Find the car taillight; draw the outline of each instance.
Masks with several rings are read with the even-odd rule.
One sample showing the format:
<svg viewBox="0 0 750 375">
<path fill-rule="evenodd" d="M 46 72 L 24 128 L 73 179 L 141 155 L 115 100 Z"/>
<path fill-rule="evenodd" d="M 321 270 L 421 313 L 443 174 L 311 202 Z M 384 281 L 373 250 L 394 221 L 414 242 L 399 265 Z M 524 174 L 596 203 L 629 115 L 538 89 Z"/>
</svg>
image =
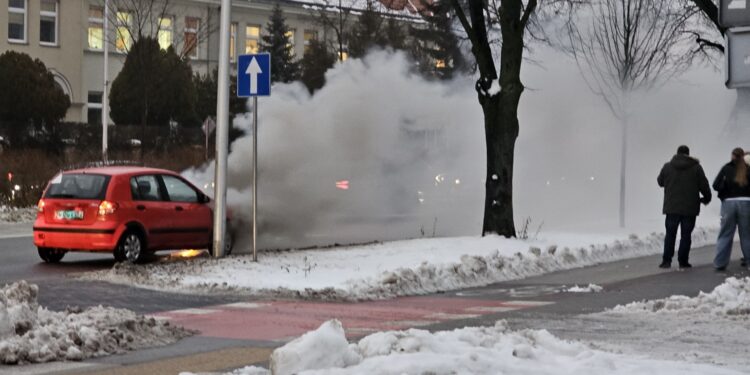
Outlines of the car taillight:
<svg viewBox="0 0 750 375">
<path fill-rule="evenodd" d="M 38 213 L 43 213 L 44 211 L 45 203 L 43 199 L 38 201 L 37 207 Z"/>
<path fill-rule="evenodd" d="M 117 203 L 110 202 L 105 200 L 100 203 L 98 210 L 98 215 L 100 216 L 104 216 L 109 215 L 114 213 L 117 207 Z"/>
</svg>

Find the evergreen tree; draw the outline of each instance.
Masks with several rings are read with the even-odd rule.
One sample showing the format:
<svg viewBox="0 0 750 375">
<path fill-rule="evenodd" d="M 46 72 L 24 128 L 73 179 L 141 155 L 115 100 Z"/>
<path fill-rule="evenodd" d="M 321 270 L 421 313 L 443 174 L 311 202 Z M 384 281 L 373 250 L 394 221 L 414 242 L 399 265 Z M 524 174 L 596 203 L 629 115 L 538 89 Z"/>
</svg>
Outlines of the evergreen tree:
<svg viewBox="0 0 750 375">
<path fill-rule="evenodd" d="M 196 93 L 192 77 L 192 69 L 187 61 L 179 57 L 171 47 L 166 50 L 161 49 L 156 39 L 145 36 L 134 43 L 127 56 L 123 68 L 113 82 L 110 93 L 111 110 L 110 116 L 116 124 L 140 124 L 144 127 L 148 125 L 165 126 L 171 119 L 182 125 L 193 126 L 200 124 L 194 112 Z"/>
<path fill-rule="evenodd" d="M 196 89 L 196 101 L 195 110 L 197 118 L 202 122 L 208 117 L 216 118 L 218 82 L 218 70 L 214 69 L 212 73 L 203 75 L 196 73 L 193 78 L 194 85 Z M 248 99 L 238 97 L 236 91 L 236 76 L 230 76 L 230 88 L 229 105 L 230 119 L 239 114 L 247 112 L 246 103 Z"/>
<path fill-rule="evenodd" d="M 39 59 L 33 60 L 29 55 L 13 51 L 7 51 L 0 55 L 0 80 L 2 88 L 0 92 L 0 122 L 12 125 L 9 134 L 11 143 L 24 144 L 33 125 L 37 130 L 43 130 L 52 138 L 41 141 L 51 145 L 48 141 L 57 141 L 55 125 L 59 123 L 65 115 L 70 105 L 70 100 L 60 87 L 55 83 L 53 75 Z"/>
<path fill-rule="evenodd" d="M 354 58 L 358 58 L 363 57 L 372 47 L 383 47 L 388 43 L 382 32 L 384 18 L 381 13 L 376 10 L 373 0 L 368 0 L 366 7 L 358 18 L 350 33 L 349 41 L 348 45 L 349 55 Z"/>
<path fill-rule="evenodd" d="M 331 53 L 324 42 L 314 39 L 310 41 L 309 49 L 301 61 L 301 68 L 302 72 L 301 79 L 311 93 L 323 87 L 325 83 L 325 74 L 327 70 L 334 66 L 338 59 L 335 53 Z"/>
<path fill-rule="evenodd" d="M 427 27 L 419 26 L 411 26 L 411 34 L 415 41 L 413 51 L 414 58 L 419 63 L 422 74 L 443 79 L 451 79 L 456 73 L 469 71 L 470 67 L 461 51 L 460 42 L 453 29 L 456 20 L 454 11 L 450 3 L 446 1 L 440 1 L 430 4 L 424 3 L 426 8 L 422 15 L 423 19 L 427 22 Z"/>
<path fill-rule="evenodd" d="M 264 34 L 261 39 L 260 50 L 271 54 L 271 78 L 272 82 L 281 82 L 285 83 L 295 81 L 299 76 L 299 64 L 294 59 L 294 53 L 293 46 L 290 42 L 288 37 L 291 31 L 287 24 L 281 8 L 277 1 Z"/>
</svg>

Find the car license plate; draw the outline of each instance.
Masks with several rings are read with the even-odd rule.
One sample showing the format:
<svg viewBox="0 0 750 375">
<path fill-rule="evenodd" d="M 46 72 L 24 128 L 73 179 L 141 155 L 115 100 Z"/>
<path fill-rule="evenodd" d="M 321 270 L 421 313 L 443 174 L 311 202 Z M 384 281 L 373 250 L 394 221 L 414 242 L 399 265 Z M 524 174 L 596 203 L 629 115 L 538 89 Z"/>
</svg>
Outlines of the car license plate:
<svg viewBox="0 0 750 375">
<path fill-rule="evenodd" d="M 82 220 L 84 217 L 84 212 L 81 210 L 59 210 L 55 212 L 56 219 L 61 220 Z"/>
</svg>

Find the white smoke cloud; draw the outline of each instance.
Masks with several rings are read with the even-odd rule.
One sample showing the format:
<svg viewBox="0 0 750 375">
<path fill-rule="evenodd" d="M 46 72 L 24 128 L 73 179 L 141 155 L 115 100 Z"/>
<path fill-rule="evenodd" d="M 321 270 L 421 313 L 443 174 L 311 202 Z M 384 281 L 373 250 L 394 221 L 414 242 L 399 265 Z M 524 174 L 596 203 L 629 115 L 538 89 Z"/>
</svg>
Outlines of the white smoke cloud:
<svg viewBox="0 0 750 375">
<path fill-rule="evenodd" d="M 348 60 L 328 72 L 326 86 L 311 97 L 300 84 L 275 85 L 272 97 L 259 99 L 259 247 L 280 248 L 363 242 L 425 236 L 479 235 L 483 211 L 485 154 L 483 120 L 472 77 L 462 77 L 450 83 L 429 82 L 409 72 L 410 64 L 402 54 L 379 51 L 361 60 Z M 532 57 L 542 65 L 525 65 L 522 78 L 527 87 L 520 106 L 521 133 L 517 145 L 515 172 L 515 207 L 517 223 L 530 216 L 536 225 L 544 221 L 544 230 L 615 227 L 617 214 L 619 175 L 619 127 L 603 102 L 589 91 L 572 60 L 548 48 L 541 48 Z M 714 175 L 731 147 L 718 140 L 734 100 L 734 93 L 723 88 L 721 74 L 708 68 L 696 68 L 683 78 L 654 93 L 643 94 L 632 126 L 628 174 L 628 222 L 632 228 L 646 223 L 652 227 L 661 220 L 661 192 L 654 181 L 659 170 L 679 144 L 686 143 L 703 162 L 710 179 Z M 228 167 L 229 203 L 246 228 L 251 202 L 252 134 L 233 142 Z M 183 173 L 202 186 L 213 179 L 212 166 Z M 250 130 L 250 116 L 235 120 L 235 126 Z M 336 181 L 349 181 L 349 191 L 336 188 Z"/>
</svg>

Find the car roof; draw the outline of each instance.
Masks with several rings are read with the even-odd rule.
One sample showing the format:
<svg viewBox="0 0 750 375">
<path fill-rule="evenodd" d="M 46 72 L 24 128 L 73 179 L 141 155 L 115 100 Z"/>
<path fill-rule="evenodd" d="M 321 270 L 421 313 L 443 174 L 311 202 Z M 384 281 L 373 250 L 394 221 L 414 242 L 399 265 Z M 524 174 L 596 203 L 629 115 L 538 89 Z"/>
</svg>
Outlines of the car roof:
<svg viewBox="0 0 750 375">
<path fill-rule="evenodd" d="M 108 175 L 112 176 L 119 175 L 148 174 L 161 174 L 178 175 L 173 171 L 162 169 L 145 167 L 127 166 L 106 166 L 104 167 L 99 167 L 85 168 L 65 171 L 62 173 L 68 174 L 75 173 Z"/>
</svg>

